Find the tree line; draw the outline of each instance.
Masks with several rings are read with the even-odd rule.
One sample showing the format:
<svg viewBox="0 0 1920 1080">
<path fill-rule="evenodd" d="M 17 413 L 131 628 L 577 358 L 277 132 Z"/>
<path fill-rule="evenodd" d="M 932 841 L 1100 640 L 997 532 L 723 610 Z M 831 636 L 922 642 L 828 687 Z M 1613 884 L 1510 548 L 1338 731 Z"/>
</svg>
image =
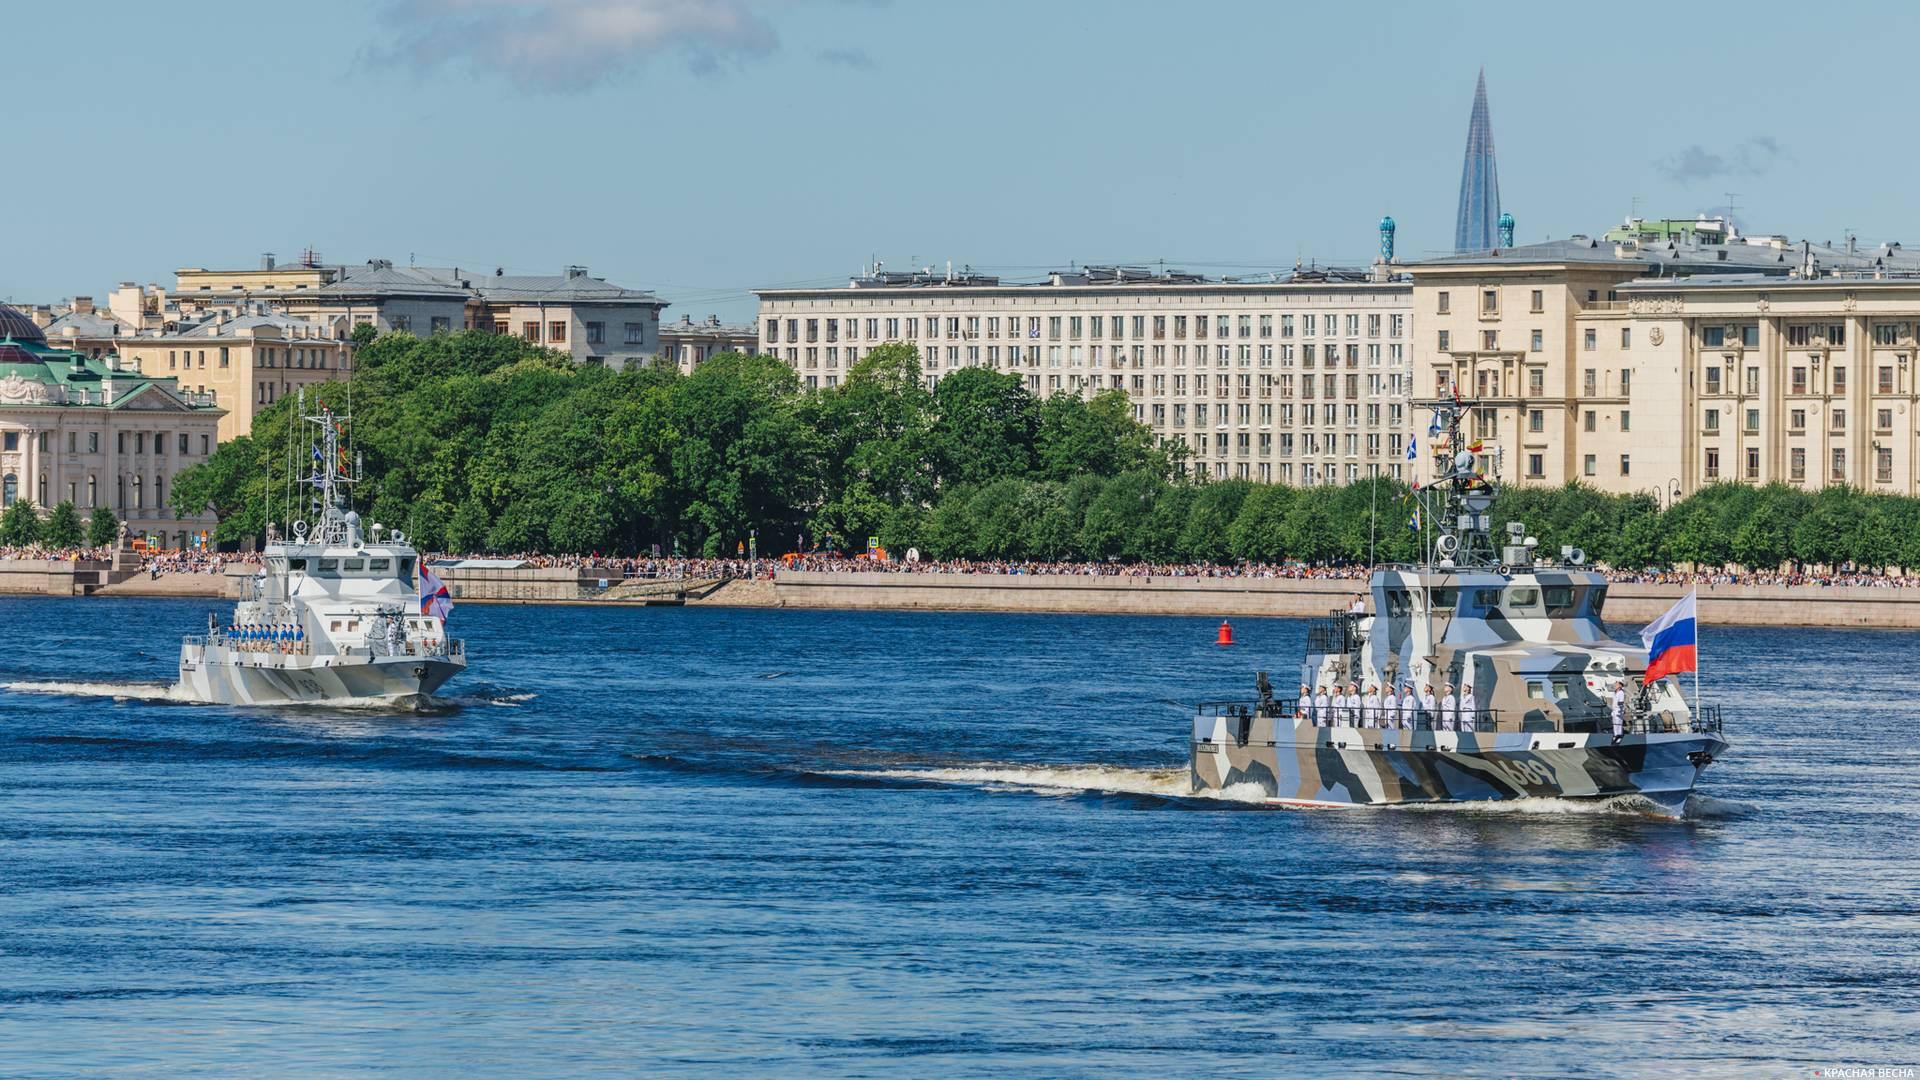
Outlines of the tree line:
<svg viewBox="0 0 1920 1080">
<path fill-rule="evenodd" d="M 731 555 L 754 533 L 761 551 L 863 550 L 871 537 L 896 554 L 912 546 L 933 559 L 1351 563 L 1407 561 L 1419 553 L 1410 495 L 1399 481 L 1302 488 L 1185 476 L 1179 448 L 1159 446 L 1122 391 L 1036 398 L 1018 375 L 964 367 L 927 387 L 913 346 L 877 347 L 833 387 L 810 390 L 778 359 L 723 353 L 685 374 L 665 365 L 617 371 L 585 365 L 511 336 L 469 332 L 431 336 L 384 334 L 361 348 L 351 389 L 353 449 L 365 458 L 366 483 L 354 491 L 356 507 L 428 549 L 469 552 Z M 1920 500 L 1834 488 L 1818 492 L 1715 484 L 1666 509 L 1653 494 L 1609 495 L 1574 483 L 1563 488 L 1506 487 L 1495 504 L 1496 528 L 1520 519 L 1547 551 L 1571 543 L 1610 567 L 1823 565 L 1920 566 Z M 179 514 L 216 513 L 220 542 L 256 537 L 305 497 L 298 482 L 308 469 L 304 434 L 288 439 L 295 399 L 287 396 L 258 416 L 251 432 L 175 478 L 171 502 Z M 349 387 L 331 384 L 308 392 L 338 409 L 348 404 Z"/>
</svg>

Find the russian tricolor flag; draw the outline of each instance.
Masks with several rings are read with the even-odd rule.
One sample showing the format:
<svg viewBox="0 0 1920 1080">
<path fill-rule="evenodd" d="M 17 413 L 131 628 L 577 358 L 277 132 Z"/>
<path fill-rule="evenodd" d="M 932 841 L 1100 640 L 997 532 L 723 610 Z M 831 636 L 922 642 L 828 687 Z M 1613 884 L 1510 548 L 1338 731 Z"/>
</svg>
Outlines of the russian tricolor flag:
<svg viewBox="0 0 1920 1080">
<path fill-rule="evenodd" d="M 1668 674 L 1697 671 L 1695 596 L 1691 591 L 1657 620 L 1641 631 L 1641 640 L 1648 653 L 1648 663 L 1642 683 L 1650 683 Z"/>
</svg>

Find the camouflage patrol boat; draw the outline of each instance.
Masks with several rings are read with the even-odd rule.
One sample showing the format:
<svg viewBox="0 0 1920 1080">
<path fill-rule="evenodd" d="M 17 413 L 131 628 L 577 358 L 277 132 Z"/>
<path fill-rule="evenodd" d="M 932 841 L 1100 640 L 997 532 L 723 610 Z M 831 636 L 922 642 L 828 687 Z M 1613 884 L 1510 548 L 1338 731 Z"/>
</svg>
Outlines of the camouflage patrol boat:
<svg viewBox="0 0 1920 1080">
<path fill-rule="evenodd" d="M 1420 517 L 1437 525 L 1420 565 L 1377 569 L 1369 579 L 1370 611 L 1337 612 L 1311 627 L 1300 679 L 1309 696 L 1276 700 L 1261 673 L 1257 700 L 1202 703 L 1193 721 L 1191 781 L 1196 793 L 1255 785 L 1272 804 L 1313 807 L 1558 798 L 1643 797 L 1668 812 L 1679 814 L 1701 771 L 1726 750 L 1718 707 L 1687 704 L 1677 675 L 1664 675 L 1643 686 L 1648 653 L 1612 637 L 1602 617 L 1608 582 L 1572 547 L 1546 559 L 1516 521 L 1496 548 L 1489 511 L 1496 490 L 1460 438 L 1461 403 L 1432 404 L 1449 455 L 1438 458 L 1445 472 L 1420 494 Z M 1336 700 L 1339 686 L 1380 687 L 1380 705 Z M 1412 707 L 1385 708 L 1384 697 L 1410 683 L 1415 691 Z M 1451 701 L 1438 693 L 1446 685 L 1474 690 Z M 1616 689 L 1625 693 L 1617 726 L 1614 719 Z"/>
</svg>

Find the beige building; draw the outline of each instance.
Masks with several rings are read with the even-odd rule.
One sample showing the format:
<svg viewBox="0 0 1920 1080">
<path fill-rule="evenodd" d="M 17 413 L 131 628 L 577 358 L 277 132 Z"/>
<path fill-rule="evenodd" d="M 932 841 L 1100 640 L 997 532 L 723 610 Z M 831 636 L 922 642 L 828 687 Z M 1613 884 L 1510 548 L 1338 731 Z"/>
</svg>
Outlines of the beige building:
<svg viewBox="0 0 1920 1080">
<path fill-rule="evenodd" d="M 723 324 L 717 316 L 710 316 L 702 323 L 693 323 L 691 315 L 684 315 L 679 321 L 663 323 L 660 327 L 660 358 L 684 372 L 689 372 L 708 359 L 721 353 L 732 352 L 755 355 L 759 352 L 758 331 L 754 325 Z"/>
<path fill-rule="evenodd" d="M 218 429 L 221 442 L 250 432 L 255 415 L 301 386 L 348 379 L 352 374 L 353 342 L 336 334 L 336 327 L 267 311 L 238 315 L 214 314 L 200 321 L 156 333 L 137 335 L 120 341 L 121 365 L 150 376 L 177 379 L 182 387 L 205 396 L 225 410 Z"/>
<path fill-rule="evenodd" d="M 113 358 L 99 359 L 51 346 L 37 326 L 14 310 L 0 305 L 0 504 L 9 505 L 24 499 L 43 509 L 71 500 L 84 518 L 97 506 L 108 506 L 133 531 L 175 548 L 189 545 L 192 535 L 215 524 L 211 518 L 176 519 L 167 505 L 173 479 L 180 470 L 205 460 L 214 451 L 222 412 L 208 397 L 185 390 L 176 379 L 154 377 L 123 368 Z"/>
<path fill-rule="evenodd" d="M 1192 467 L 1212 475 L 1292 484 L 1349 483 L 1371 474 L 1402 476 L 1412 383 L 1412 288 L 1382 265 L 1371 271 L 1307 271 L 1252 280 L 1211 280 L 1183 273 L 1094 266 L 1026 285 L 971 274 L 887 273 L 862 277 L 841 288 L 760 290 L 759 348 L 786 361 L 809 387 L 835 387 L 855 361 L 878 344 L 901 342 L 917 347 L 930 381 L 969 365 L 1018 374 L 1037 396 L 1122 389 L 1131 398 L 1135 415 L 1162 439 L 1189 447 Z"/>
<path fill-rule="evenodd" d="M 1585 237 L 1432 260 L 1411 266 L 1416 324 L 1415 359 L 1421 396 L 1458 393 L 1476 403 L 1473 429 L 1489 471 L 1510 482 L 1557 485 L 1574 479 L 1612 492 L 1653 492 L 1670 499 L 1716 481 L 1781 482 L 1812 488 L 1840 482 L 1872 490 L 1920 493 L 1915 476 L 1914 388 L 1909 370 L 1920 313 L 1920 261 L 1894 246 L 1870 250 L 1793 243 L 1781 237 L 1743 237 L 1720 221 L 1629 223 L 1602 240 Z"/>
</svg>

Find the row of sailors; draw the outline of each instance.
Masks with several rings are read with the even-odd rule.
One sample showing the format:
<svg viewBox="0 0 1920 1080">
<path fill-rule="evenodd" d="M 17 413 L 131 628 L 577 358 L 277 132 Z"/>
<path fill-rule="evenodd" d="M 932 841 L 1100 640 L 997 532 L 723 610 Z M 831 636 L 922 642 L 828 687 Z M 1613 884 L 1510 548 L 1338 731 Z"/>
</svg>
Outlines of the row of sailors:
<svg viewBox="0 0 1920 1080">
<path fill-rule="evenodd" d="M 296 654 L 306 652 L 306 640 L 303 627 L 296 624 L 249 624 L 229 627 L 222 634 L 232 648 L 242 652 Z"/>
<path fill-rule="evenodd" d="M 1457 697 L 1453 683 L 1445 683 L 1443 696 L 1436 698 L 1429 684 L 1416 696 L 1412 682 L 1403 684 L 1401 695 L 1396 696 L 1390 685 L 1383 697 L 1376 686 L 1368 686 L 1363 697 L 1358 683 L 1349 683 L 1344 689 L 1336 684 L 1330 694 L 1325 686 L 1314 692 L 1307 684 L 1301 684 L 1295 717 L 1310 720 L 1317 727 L 1343 726 L 1413 730 L 1421 717 L 1425 717 L 1429 726 L 1440 730 L 1473 732 L 1477 706 L 1471 685 L 1463 684 Z"/>
</svg>

